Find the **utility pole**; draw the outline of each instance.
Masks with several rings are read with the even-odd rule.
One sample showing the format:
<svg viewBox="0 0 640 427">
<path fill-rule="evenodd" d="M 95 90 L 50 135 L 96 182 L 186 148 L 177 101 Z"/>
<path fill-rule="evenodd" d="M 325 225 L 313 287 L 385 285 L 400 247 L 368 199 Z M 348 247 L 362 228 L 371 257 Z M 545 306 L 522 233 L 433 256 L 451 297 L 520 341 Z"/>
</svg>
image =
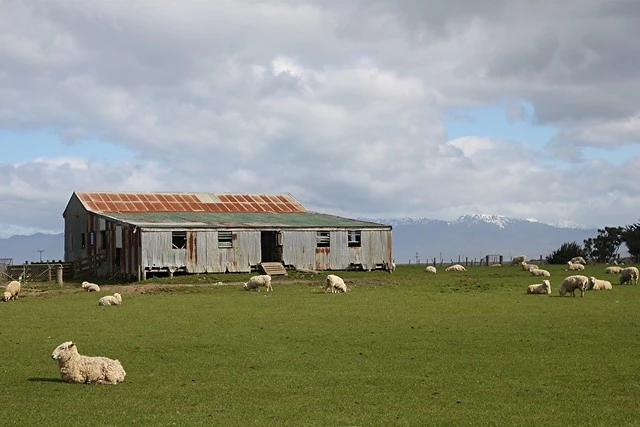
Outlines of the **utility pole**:
<svg viewBox="0 0 640 427">
<path fill-rule="evenodd" d="M 42 250 L 37 250 L 38 253 L 39 251 L 39 259 L 41 263 L 42 261 L 42 254 L 46 251 Z"/>
</svg>

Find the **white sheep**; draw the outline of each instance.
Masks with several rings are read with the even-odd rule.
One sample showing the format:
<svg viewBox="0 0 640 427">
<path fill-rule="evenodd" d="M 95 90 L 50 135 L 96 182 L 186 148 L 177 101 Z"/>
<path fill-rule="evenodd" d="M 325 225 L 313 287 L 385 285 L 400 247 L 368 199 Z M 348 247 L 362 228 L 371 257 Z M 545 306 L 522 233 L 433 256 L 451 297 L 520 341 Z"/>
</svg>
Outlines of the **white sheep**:
<svg viewBox="0 0 640 427">
<path fill-rule="evenodd" d="M 582 257 L 580 256 L 576 256 L 578 257 L 573 257 L 570 261 L 575 264 L 576 263 L 582 264 L 585 265 L 586 263 L 585 259 Z"/>
<path fill-rule="evenodd" d="M 466 268 L 463 266 L 459 264 L 453 264 L 445 269 L 445 271 L 466 271 Z"/>
<path fill-rule="evenodd" d="M 634 267 L 626 267 L 620 271 L 619 282 L 621 284 L 625 284 L 627 283 L 636 285 L 638 284 L 639 272 L 638 268 Z"/>
<path fill-rule="evenodd" d="M 56 348 L 51 355 L 52 359 L 56 360 L 58 364 L 62 381 L 75 383 L 100 384 L 116 384 L 125 380 L 126 373 L 121 363 L 117 360 L 99 356 L 85 356 L 79 354 L 75 343 L 69 341 L 63 343 Z"/>
<path fill-rule="evenodd" d="M 102 306 L 121 305 L 122 301 L 122 297 L 119 293 L 115 293 L 111 296 L 109 295 L 101 297 L 98 302 L 98 306 Z"/>
<path fill-rule="evenodd" d="M 550 277 L 550 272 L 546 270 L 537 268 L 529 270 L 530 272 L 533 276 L 537 276 Z"/>
<path fill-rule="evenodd" d="M 2 301 L 8 301 L 12 299 L 17 299 L 21 289 L 21 285 L 20 281 L 15 281 L 15 280 L 8 283 L 2 297 Z"/>
<path fill-rule="evenodd" d="M 273 291 L 271 283 L 271 275 L 258 275 L 250 278 L 248 282 L 244 283 L 243 288 L 246 290 L 251 290 L 256 289 L 260 291 L 259 287 L 265 287 L 267 292 Z"/>
<path fill-rule="evenodd" d="M 391 274 L 395 271 L 396 267 L 394 260 L 392 260 L 388 267 L 388 272 Z"/>
<path fill-rule="evenodd" d="M 526 257 L 523 255 L 518 255 L 511 260 L 511 265 L 513 266 L 517 265 L 521 265 L 521 263 L 526 261 Z"/>
<path fill-rule="evenodd" d="M 621 272 L 622 268 L 622 267 L 615 265 L 617 266 L 610 266 L 606 268 L 604 272 L 607 274 L 618 274 Z"/>
<path fill-rule="evenodd" d="M 597 279 L 594 277 L 589 277 L 589 279 L 586 287 L 585 290 L 612 290 L 612 285 L 609 281 Z"/>
<path fill-rule="evenodd" d="M 534 264 L 530 264 L 525 262 L 526 261 L 522 261 L 520 264 L 523 271 L 530 271 L 534 269 L 538 269 L 538 266 Z"/>
<path fill-rule="evenodd" d="M 331 291 L 332 293 L 347 292 L 347 287 L 342 278 L 336 275 L 329 274 L 326 279 L 325 289 L 325 293 Z"/>
<path fill-rule="evenodd" d="M 572 261 L 568 261 L 567 264 L 567 269 L 564 271 L 581 271 L 585 269 L 585 266 L 581 264 L 577 263 L 573 263 Z"/>
<path fill-rule="evenodd" d="M 94 283 L 91 283 L 87 281 L 83 281 L 82 284 L 82 288 L 86 290 L 88 292 L 99 292 L 100 290 L 100 286 Z"/>
<path fill-rule="evenodd" d="M 541 284 L 537 284 L 529 285 L 526 290 L 526 294 L 551 294 L 551 285 L 549 280 L 543 280 Z"/>
<path fill-rule="evenodd" d="M 576 289 L 580 290 L 581 295 L 579 296 L 583 297 L 589 279 L 585 276 L 581 275 L 573 275 L 565 278 L 562 282 L 558 289 L 560 296 L 564 296 L 565 294 L 570 293 L 575 297 L 575 291 Z"/>
<path fill-rule="evenodd" d="M 425 272 L 436 274 L 437 272 L 437 270 L 435 266 L 428 266 L 425 268 Z"/>
</svg>

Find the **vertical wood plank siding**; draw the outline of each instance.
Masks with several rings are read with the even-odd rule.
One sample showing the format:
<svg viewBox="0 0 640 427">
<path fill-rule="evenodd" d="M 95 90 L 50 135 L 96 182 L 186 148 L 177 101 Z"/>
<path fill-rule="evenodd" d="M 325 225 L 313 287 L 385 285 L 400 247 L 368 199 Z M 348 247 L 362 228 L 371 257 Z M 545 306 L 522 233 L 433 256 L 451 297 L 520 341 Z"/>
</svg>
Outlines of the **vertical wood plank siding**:
<svg viewBox="0 0 640 427">
<path fill-rule="evenodd" d="M 142 233 L 142 247 L 141 262 L 143 267 L 158 268 L 168 267 L 177 269 L 184 267 L 188 273 L 247 272 L 251 272 L 251 265 L 257 265 L 260 261 L 260 231 L 232 231 L 233 239 L 233 248 L 218 248 L 218 230 L 211 231 L 191 231 L 187 233 L 187 249 L 172 249 L 172 231 L 146 231 Z"/>
<path fill-rule="evenodd" d="M 344 230 L 330 231 L 330 248 L 316 248 L 316 230 L 308 231 L 283 231 L 283 260 L 285 265 L 292 265 L 299 268 L 322 270 L 342 270 L 348 268 L 350 264 L 360 264 L 366 270 L 375 268 L 376 264 L 389 263 L 391 259 L 391 230 L 361 230 L 361 247 L 348 247 L 348 232 Z"/>
</svg>

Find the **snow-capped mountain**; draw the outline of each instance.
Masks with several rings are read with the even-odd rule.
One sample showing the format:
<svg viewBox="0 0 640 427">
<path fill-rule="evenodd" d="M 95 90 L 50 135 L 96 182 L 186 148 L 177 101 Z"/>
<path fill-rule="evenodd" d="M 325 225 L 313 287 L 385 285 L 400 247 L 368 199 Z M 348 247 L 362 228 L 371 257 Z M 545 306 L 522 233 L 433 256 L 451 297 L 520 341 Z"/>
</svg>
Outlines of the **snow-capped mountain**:
<svg viewBox="0 0 640 427">
<path fill-rule="evenodd" d="M 503 255 L 506 260 L 521 254 L 533 259 L 544 257 L 561 246 L 564 242 L 575 242 L 582 246 L 585 239 L 597 236 L 597 228 L 580 228 L 566 221 L 561 222 L 562 226 L 545 224 L 531 218 L 527 219 L 510 218 L 502 215 L 478 214 L 469 214 L 452 221 L 437 220 L 425 218 L 410 218 L 378 219 L 370 221 L 393 225 L 393 247 L 394 257 L 398 263 L 416 262 L 417 257 L 422 263 L 442 259 L 446 262 L 452 260 L 456 261 L 460 258 L 479 259 L 487 255 Z"/>
</svg>

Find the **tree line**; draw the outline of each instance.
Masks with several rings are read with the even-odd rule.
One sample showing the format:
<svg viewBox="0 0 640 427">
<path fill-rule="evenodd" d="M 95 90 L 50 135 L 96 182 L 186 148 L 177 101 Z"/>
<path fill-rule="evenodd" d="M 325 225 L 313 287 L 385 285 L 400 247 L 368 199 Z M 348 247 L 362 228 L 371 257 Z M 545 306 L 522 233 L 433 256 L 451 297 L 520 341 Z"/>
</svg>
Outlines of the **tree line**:
<svg viewBox="0 0 640 427">
<path fill-rule="evenodd" d="M 619 258 L 619 249 L 624 243 L 634 263 L 640 262 L 640 223 L 620 227 L 606 227 L 599 229 L 597 237 L 585 239 L 582 246 L 575 242 L 571 242 L 563 243 L 561 247 L 546 257 L 547 264 L 563 264 L 574 257 L 580 256 L 593 262 L 602 263 L 611 263 Z"/>
</svg>

